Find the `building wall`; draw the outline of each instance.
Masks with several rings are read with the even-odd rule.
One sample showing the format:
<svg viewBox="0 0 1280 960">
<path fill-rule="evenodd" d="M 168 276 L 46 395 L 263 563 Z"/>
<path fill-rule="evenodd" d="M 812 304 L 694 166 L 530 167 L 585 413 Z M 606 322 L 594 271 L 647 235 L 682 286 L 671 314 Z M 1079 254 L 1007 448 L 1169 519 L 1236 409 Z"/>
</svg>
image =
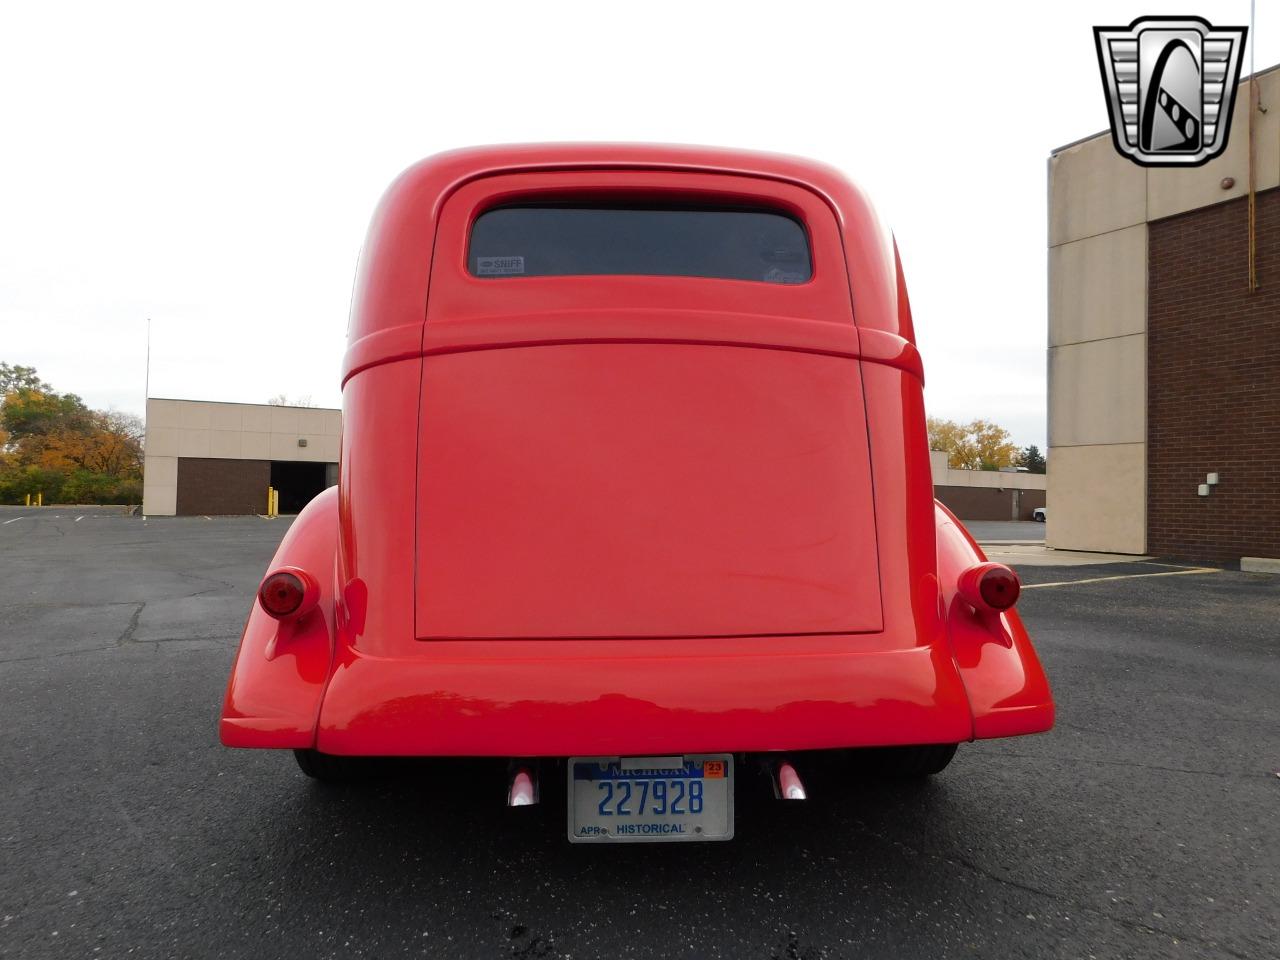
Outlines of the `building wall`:
<svg viewBox="0 0 1280 960">
<path fill-rule="evenodd" d="M 1045 474 L 1036 474 L 1024 472 L 988 471 L 950 468 L 948 464 L 948 457 L 946 451 L 930 450 L 930 462 L 933 482 L 936 487 L 976 487 L 1029 490 L 1045 490 L 1047 481 Z"/>
<path fill-rule="evenodd" d="M 1280 190 L 1271 190 L 1257 195 L 1256 257 L 1259 289 L 1251 294 L 1247 288 L 1247 205 L 1241 198 L 1150 224 L 1149 269 L 1148 549 L 1153 553 L 1211 560 L 1228 560 L 1246 556 L 1280 557 Z M 1197 488 L 1211 471 L 1219 473 L 1220 481 L 1208 497 L 1197 496 Z"/>
<path fill-rule="evenodd" d="M 338 463 L 342 412 L 336 409 L 310 408 L 149 398 L 147 404 L 143 496 L 144 515 L 173 515 L 179 512 L 180 475 L 201 476 L 199 467 L 180 467 L 180 460 L 222 460 L 242 463 L 260 461 L 298 461 Z M 261 508 L 243 512 L 263 512 Z"/>
<path fill-rule="evenodd" d="M 1052 547 L 1142 554 L 1145 548 L 1145 499 L 1146 171 L 1118 155 L 1108 137 L 1089 140 L 1054 155 L 1050 161 L 1048 415 L 1048 516 L 1045 542 Z"/>
<path fill-rule="evenodd" d="M 995 471 L 980 471 L 949 468 L 946 451 L 932 450 L 930 455 L 935 497 L 945 505 L 962 520 L 1031 520 L 1033 509 L 1045 505 L 1046 476 L 1041 474 Z"/>
<path fill-rule="evenodd" d="M 1045 506 L 1045 490 L 965 486 L 937 486 L 935 490 L 935 497 L 962 520 L 1000 521 L 1019 520 L 1032 520 L 1035 507 Z"/>
<path fill-rule="evenodd" d="M 1047 542 L 1050 547 L 1127 553 L 1176 552 L 1165 533 L 1169 520 L 1148 516 L 1149 463 L 1160 458 L 1163 484 L 1166 461 L 1150 448 L 1169 434 L 1148 424 L 1148 386 L 1169 376 L 1164 367 L 1149 372 L 1148 362 L 1155 362 L 1148 315 L 1151 310 L 1148 262 L 1166 254 L 1149 250 L 1156 221 L 1238 200 L 1247 191 L 1250 95 L 1244 84 L 1237 93 L 1229 145 L 1222 156 L 1198 168 L 1142 168 L 1116 153 L 1108 132 L 1055 151 L 1049 161 L 1048 425 L 1049 429 Z M 1272 108 L 1254 114 L 1257 188 L 1264 191 L 1280 185 L 1280 96 L 1280 68 L 1259 75 L 1262 103 Z M 1218 266 L 1243 285 L 1245 254 L 1238 251 Z M 1193 392 L 1205 387 L 1208 378 L 1196 376 L 1182 386 Z M 1194 323 L 1209 325 L 1215 315 L 1208 309 Z"/>
<path fill-rule="evenodd" d="M 262 514 L 266 512 L 266 496 L 271 474 L 271 462 L 266 460 L 242 460 L 203 458 L 179 458 L 177 468 L 176 513 L 180 515 L 227 515 Z"/>
</svg>

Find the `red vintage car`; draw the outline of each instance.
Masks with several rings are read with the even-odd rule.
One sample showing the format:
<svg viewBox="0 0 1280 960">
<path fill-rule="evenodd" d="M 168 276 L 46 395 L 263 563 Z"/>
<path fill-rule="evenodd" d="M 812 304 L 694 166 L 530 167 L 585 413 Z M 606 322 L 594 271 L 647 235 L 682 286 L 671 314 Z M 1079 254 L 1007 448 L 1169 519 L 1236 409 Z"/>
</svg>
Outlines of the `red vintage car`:
<svg viewBox="0 0 1280 960">
<path fill-rule="evenodd" d="M 344 423 L 339 484 L 309 503 L 284 536 L 249 617 L 225 698 L 220 735 L 227 746 L 293 749 L 305 773 L 323 779 L 348 776 L 366 756 L 505 758 L 509 804 L 536 803 L 542 778 L 565 777 L 570 839 L 588 842 L 730 838 L 737 775 L 763 766 L 780 797 L 803 798 L 805 758 L 855 749 L 886 773 L 923 776 L 942 770 L 962 742 L 1048 731 L 1055 711 L 1047 681 L 1016 611 L 1017 575 L 987 559 L 958 521 L 933 498 L 922 394 L 923 374 L 896 245 L 861 192 L 833 169 L 801 159 L 714 149 L 624 145 L 541 145 L 462 150 L 423 160 L 393 183 L 376 212 L 361 258 L 343 370 Z"/>
</svg>

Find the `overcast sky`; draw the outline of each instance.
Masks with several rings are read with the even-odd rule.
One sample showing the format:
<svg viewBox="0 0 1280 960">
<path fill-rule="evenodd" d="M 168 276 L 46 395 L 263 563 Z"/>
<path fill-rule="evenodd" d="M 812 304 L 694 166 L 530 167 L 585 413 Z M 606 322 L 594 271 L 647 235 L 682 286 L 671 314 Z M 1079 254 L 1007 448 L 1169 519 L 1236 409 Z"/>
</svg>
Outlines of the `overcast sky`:
<svg viewBox="0 0 1280 960">
<path fill-rule="evenodd" d="M 91 405 L 143 412 L 146 318 L 153 318 L 150 395 L 257 402 L 281 392 L 335 407 L 353 271 L 370 213 L 383 189 L 407 164 L 439 150 L 481 143 L 562 140 L 617 140 L 701 143 L 787 152 L 830 161 L 866 186 L 899 240 L 926 368 L 929 412 L 952 418 L 990 417 L 1008 426 L 1020 444 L 1045 442 L 1046 159 L 1050 149 L 1102 130 L 1108 124 L 1090 28 L 1146 15 L 1196 13 L 1219 25 L 1248 24 L 1249 0 L 1155 6 L 1122 2 L 998 3 L 572 3 L 487 1 L 474 4 L 206 4 L 7 4 L 0 30 L 0 360 L 32 365 L 58 389 L 79 393 Z M 1253 34 L 1258 70 L 1280 61 L 1280 1 L 1263 0 Z"/>
</svg>

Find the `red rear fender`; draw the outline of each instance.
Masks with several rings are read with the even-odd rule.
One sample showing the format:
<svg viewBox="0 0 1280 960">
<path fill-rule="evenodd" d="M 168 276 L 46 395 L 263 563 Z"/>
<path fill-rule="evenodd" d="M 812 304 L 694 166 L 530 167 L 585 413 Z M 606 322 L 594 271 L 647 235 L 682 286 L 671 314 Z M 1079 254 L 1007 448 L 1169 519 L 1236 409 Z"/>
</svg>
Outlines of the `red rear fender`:
<svg viewBox="0 0 1280 960">
<path fill-rule="evenodd" d="M 936 504 L 938 567 L 950 641 L 973 714 L 975 739 L 1006 737 L 1047 731 L 1053 726 L 1054 708 L 1049 683 L 1015 608 L 995 616 L 981 614 L 959 595 L 956 583 L 964 570 L 987 558 L 953 514 L 940 503 Z"/>
<path fill-rule="evenodd" d="M 225 696 L 220 729 L 221 742 L 230 747 L 308 748 L 314 743 L 316 722 L 333 655 L 335 558 L 338 524 L 336 487 L 325 490 L 307 505 L 286 533 L 267 571 L 285 566 L 298 567 L 314 576 L 321 592 L 316 607 L 296 620 L 278 621 L 267 615 L 255 598 L 244 632 Z"/>
</svg>

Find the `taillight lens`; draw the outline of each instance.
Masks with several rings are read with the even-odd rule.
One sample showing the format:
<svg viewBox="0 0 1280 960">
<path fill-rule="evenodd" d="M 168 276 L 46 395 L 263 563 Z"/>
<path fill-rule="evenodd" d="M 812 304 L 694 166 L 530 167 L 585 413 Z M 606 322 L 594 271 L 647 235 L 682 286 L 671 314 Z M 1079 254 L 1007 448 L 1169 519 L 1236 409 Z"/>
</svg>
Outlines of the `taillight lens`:
<svg viewBox="0 0 1280 960">
<path fill-rule="evenodd" d="M 306 585 L 301 578 L 293 573 L 281 571 L 270 575 L 262 583 L 258 592 L 258 598 L 265 612 L 277 619 L 289 617 L 299 612 L 306 598 Z"/>
<path fill-rule="evenodd" d="M 1020 580 L 1013 570 L 1002 564 L 987 562 L 971 566 L 961 574 L 957 582 L 958 591 L 965 600 L 980 611 L 1001 612 L 1014 606 L 1020 594 Z"/>
<path fill-rule="evenodd" d="M 1020 593 L 1020 582 L 1016 574 L 1008 567 L 996 566 L 985 571 L 979 581 L 979 589 L 982 597 L 990 607 L 996 610 L 1005 610 L 1015 605 Z"/>
</svg>

